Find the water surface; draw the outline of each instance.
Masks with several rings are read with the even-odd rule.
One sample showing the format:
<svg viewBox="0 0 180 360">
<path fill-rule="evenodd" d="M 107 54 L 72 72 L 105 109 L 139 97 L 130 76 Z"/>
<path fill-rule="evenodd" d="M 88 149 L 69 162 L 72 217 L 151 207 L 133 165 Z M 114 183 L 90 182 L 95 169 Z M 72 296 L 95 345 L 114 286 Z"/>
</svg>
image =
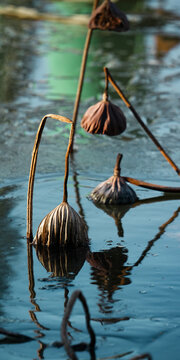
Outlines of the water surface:
<svg viewBox="0 0 180 360">
<path fill-rule="evenodd" d="M 98 360 L 124 354 L 121 358 L 128 359 L 145 352 L 151 353 L 153 359 L 179 359 L 179 328 L 180 324 L 179 301 L 179 264 L 180 248 L 179 197 L 133 187 L 140 200 L 135 206 L 124 206 L 117 209 L 100 209 L 88 200 L 88 194 L 99 182 L 111 177 L 117 153 L 123 152 L 122 174 L 169 186 L 179 186 L 179 178 L 148 138 L 114 91 L 110 91 L 112 101 L 122 108 L 128 119 L 127 131 L 123 135 L 111 138 L 86 134 L 80 127 L 80 120 L 87 107 L 100 100 L 104 89 L 103 67 L 107 66 L 146 123 L 177 164 L 180 164 L 179 135 L 180 127 L 178 119 L 179 114 L 180 32 L 178 16 L 180 12 L 179 1 L 144 1 L 122 2 L 121 8 L 127 11 L 132 21 L 131 30 L 125 34 L 94 31 L 91 45 L 79 113 L 75 145 L 77 150 L 70 165 L 70 176 L 68 186 L 70 205 L 83 216 L 87 224 L 90 243 L 88 251 L 70 254 L 61 252 L 54 260 L 45 252 L 36 254 L 35 249 L 28 250 L 26 240 L 26 197 L 31 154 L 37 128 L 40 120 L 47 113 L 57 113 L 72 117 L 82 52 L 86 34 L 86 27 L 45 22 L 34 22 L 0 17 L 1 42 L 0 47 L 0 99 L 1 109 L 0 132 L 1 173 L 0 202 L 1 241 L 0 246 L 1 259 L 0 272 L 0 326 L 8 330 L 30 336 L 35 341 L 14 345 L 11 339 L 0 338 L 0 358 L 7 359 L 67 359 L 64 347 L 58 349 L 51 344 L 60 340 L 60 327 L 66 302 L 74 290 L 81 289 L 87 300 L 97 341 L 95 352 Z M 62 200 L 64 165 L 64 159 L 69 133 L 69 126 L 49 120 L 45 129 L 39 154 L 34 196 L 34 234 L 43 217 Z M 50 11 L 65 15 L 76 13 L 90 14 L 91 4 L 54 2 L 34 3 L 23 1 L 25 6 L 35 6 L 42 11 Z M 72 343 L 89 341 L 82 307 L 78 302 L 71 318 L 71 325 L 68 329 L 72 337 Z M 90 359 L 89 352 L 77 352 L 78 359 Z"/>
</svg>

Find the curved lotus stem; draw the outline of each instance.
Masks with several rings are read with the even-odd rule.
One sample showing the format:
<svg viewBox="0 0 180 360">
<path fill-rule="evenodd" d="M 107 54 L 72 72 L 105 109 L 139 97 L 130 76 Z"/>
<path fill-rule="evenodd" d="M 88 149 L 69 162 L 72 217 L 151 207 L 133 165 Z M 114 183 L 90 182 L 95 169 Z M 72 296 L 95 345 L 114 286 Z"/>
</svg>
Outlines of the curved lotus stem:
<svg viewBox="0 0 180 360">
<path fill-rule="evenodd" d="M 42 119 L 38 128 L 34 144 L 32 155 L 31 164 L 30 169 L 28 186 L 27 201 L 27 239 L 32 240 L 32 211 L 33 195 L 34 181 L 36 168 L 38 152 L 39 147 L 43 130 L 46 123 L 47 118 L 51 118 L 64 122 L 72 124 L 71 120 L 63 116 L 52 114 L 46 114 Z M 64 191 L 63 201 L 67 201 L 67 188 L 68 166 L 68 156 L 66 156 L 65 166 Z"/>
<path fill-rule="evenodd" d="M 70 148 L 70 152 L 73 152 L 73 147 L 75 130 L 78 112 L 80 100 L 82 89 L 84 77 L 86 66 L 88 54 L 88 52 L 91 40 L 93 29 L 88 29 L 88 30 L 84 47 L 82 59 L 80 72 L 78 85 L 75 102 L 74 107 L 73 115 L 72 120 L 74 124 L 74 131 L 71 127 L 72 143 Z M 99 0 L 94 0 L 92 12 L 97 8 Z"/>
<path fill-rule="evenodd" d="M 106 67 L 104 67 L 105 77 L 107 77 L 107 75 L 110 82 L 127 107 L 129 108 L 135 117 L 136 119 L 157 147 L 161 153 L 170 164 L 172 167 L 177 173 L 180 177 L 180 169 L 174 162 L 163 148 L 155 137 L 149 129 L 142 120 L 139 115 L 131 104 L 127 99 L 120 88 L 116 83 L 112 77 L 109 71 Z"/>
<path fill-rule="evenodd" d="M 124 176 L 126 177 L 123 177 L 125 181 L 126 181 L 132 184 L 145 188 L 154 190 L 159 191 L 170 193 L 180 193 L 180 187 L 172 187 L 160 185 L 154 184 L 147 182 L 142 181 L 140 180 Z"/>
</svg>

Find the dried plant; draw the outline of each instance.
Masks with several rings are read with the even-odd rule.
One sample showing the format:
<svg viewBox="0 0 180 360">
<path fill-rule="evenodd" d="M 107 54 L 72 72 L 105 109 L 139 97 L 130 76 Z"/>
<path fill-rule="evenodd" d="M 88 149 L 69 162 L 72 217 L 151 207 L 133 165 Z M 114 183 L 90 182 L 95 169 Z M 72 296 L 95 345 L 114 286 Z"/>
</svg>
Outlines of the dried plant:
<svg viewBox="0 0 180 360">
<path fill-rule="evenodd" d="M 102 134 L 104 135 L 113 136 L 121 134 L 126 128 L 126 119 L 123 113 L 120 108 L 109 101 L 104 97 L 103 100 L 92 106 L 88 108 L 83 117 L 81 122 L 81 126 L 85 129 L 84 130 L 92 134 Z"/>
<path fill-rule="evenodd" d="M 108 30 L 121 32 L 129 30 L 129 22 L 124 12 L 120 11 L 114 3 L 113 4 L 110 0 L 106 0 L 93 12 L 89 22 L 89 28 L 92 29 Z"/>
<path fill-rule="evenodd" d="M 33 243 L 36 245 L 45 245 L 49 246 L 53 245 L 64 245 L 62 246 L 70 245 L 83 246 L 85 241 L 87 240 L 87 230 L 84 222 L 78 214 L 67 202 L 64 201 L 54 209 L 48 214 L 44 218 L 41 222 L 36 233 Z"/>
<path fill-rule="evenodd" d="M 138 200 L 136 193 L 134 191 L 126 182 L 120 175 L 120 162 L 122 158 L 122 154 L 118 154 L 117 157 L 116 164 L 114 170 L 114 175 L 105 181 L 101 183 L 91 192 L 90 197 L 95 203 L 108 204 L 114 205 L 121 204 L 129 204 L 133 203 L 137 200 Z"/>
<path fill-rule="evenodd" d="M 82 57 L 80 72 L 79 77 L 78 84 L 75 101 L 72 120 L 74 125 L 74 128 L 71 128 L 71 132 L 72 138 L 70 151 L 71 153 L 73 152 L 73 148 L 75 131 L 77 120 L 77 118 L 79 107 L 81 95 L 83 84 L 86 67 L 87 59 L 88 57 L 88 53 L 91 41 L 93 30 L 94 29 L 88 29 Z M 93 0 L 93 7 L 92 12 L 97 8 L 99 0 Z"/>
<path fill-rule="evenodd" d="M 63 199 L 62 203 L 49 213 L 45 217 L 40 224 L 33 242 L 34 245 L 45 245 L 49 247 L 58 245 L 62 246 L 66 246 L 70 245 L 75 246 L 87 246 L 88 242 L 87 227 L 83 220 L 67 202 L 67 185 L 69 170 L 69 154 L 74 130 L 70 135 L 69 142 L 65 158 L 65 165 L 64 188 Z M 37 159 L 38 151 L 42 133 L 46 122 L 47 118 L 54 118 L 61 121 L 65 122 L 70 123 L 73 128 L 74 129 L 74 126 L 71 120 L 62 116 L 49 114 L 42 119 L 38 129 L 33 150 L 31 164 L 29 179 L 28 189 L 27 210 L 27 238 L 32 241 L 32 209 L 33 191 L 34 181 Z"/>
<path fill-rule="evenodd" d="M 88 108 L 83 117 L 81 123 L 81 127 L 86 131 L 92 134 L 101 134 L 111 136 L 120 135 L 126 128 L 126 118 L 121 109 L 117 106 L 110 102 L 108 98 L 108 78 L 109 77 L 105 76 L 105 88 L 102 101 L 101 101 L 94 105 Z"/>
<path fill-rule="evenodd" d="M 116 91 L 117 93 L 123 101 L 125 105 L 129 108 L 138 122 L 147 134 L 149 137 L 154 143 L 158 149 L 164 157 L 169 163 L 172 167 L 177 173 L 180 177 L 180 169 L 171 158 L 167 153 L 159 142 L 147 126 L 143 121 L 132 105 L 122 91 L 113 78 L 109 71 L 105 66 L 104 68 L 105 78 L 107 83 L 110 82 Z"/>
</svg>

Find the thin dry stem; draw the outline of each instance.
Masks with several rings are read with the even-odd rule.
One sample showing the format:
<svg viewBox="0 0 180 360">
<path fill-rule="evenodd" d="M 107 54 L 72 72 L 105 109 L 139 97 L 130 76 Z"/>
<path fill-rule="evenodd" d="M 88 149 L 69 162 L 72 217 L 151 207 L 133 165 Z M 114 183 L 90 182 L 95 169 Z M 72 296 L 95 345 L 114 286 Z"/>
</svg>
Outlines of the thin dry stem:
<svg viewBox="0 0 180 360">
<path fill-rule="evenodd" d="M 120 88 L 116 83 L 112 77 L 108 69 L 106 68 L 104 68 L 105 75 L 106 77 L 108 74 L 108 78 L 110 82 L 118 94 L 124 102 L 125 104 L 131 111 L 135 117 L 136 119 L 156 146 L 161 153 L 170 164 L 172 167 L 177 173 L 180 177 L 180 171 L 179 167 L 178 167 L 167 153 L 163 148 L 155 137 L 149 129 L 144 123 L 135 109 L 125 96 Z"/>
<path fill-rule="evenodd" d="M 71 154 L 73 151 L 74 138 L 76 125 L 78 112 L 80 101 L 83 84 L 86 66 L 88 54 L 89 49 L 92 35 L 93 30 L 92 29 L 88 29 L 85 43 L 83 53 L 80 71 L 78 86 L 76 96 L 74 107 L 73 115 L 72 120 L 74 125 L 75 126 L 71 128 L 71 133 L 72 141 L 70 149 Z M 98 5 L 99 0 L 94 0 L 92 12 L 95 10 Z"/>
<path fill-rule="evenodd" d="M 46 114 L 42 119 L 38 128 L 34 144 L 32 155 L 30 170 L 29 177 L 28 189 L 27 198 L 27 239 L 31 241 L 33 236 L 32 231 L 32 221 L 33 201 L 33 197 L 34 181 L 36 168 L 38 152 L 42 134 L 44 128 L 46 123 L 47 118 L 52 118 L 60 121 L 72 124 L 71 120 L 63 116 L 52 114 Z M 65 187 L 66 195 L 67 197 L 67 190 Z M 67 173 L 66 169 L 64 173 Z"/>
<path fill-rule="evenodd" d="M 116 163 L 114 169 L 114 176 L 118 176 L 119 178 L 120 174 L 120 163 L 122 159 L 123 155 L 122 154 L 118 154 L 117 156 Z"/>
<path fill-rule="evenodd" d="M 105 98 L 106 102 L 108 99 L 108 87 L 109 83 L 108 78 L 108 74 L 106 70 L 105 73 L 105 92 L 104 90 Z"/>
<path fill-rule="evenodd" d="M 158 191 L 170 193 L 175 193 L 179 194 L 180 192 L 180 187 L 172 187 L 160 185 L 154 184 L 147 182 L 142 181 L 134 178 L 128 177 L 123 177 L 125 181 L 126 181 L 137 186 Z"/>
</svg>

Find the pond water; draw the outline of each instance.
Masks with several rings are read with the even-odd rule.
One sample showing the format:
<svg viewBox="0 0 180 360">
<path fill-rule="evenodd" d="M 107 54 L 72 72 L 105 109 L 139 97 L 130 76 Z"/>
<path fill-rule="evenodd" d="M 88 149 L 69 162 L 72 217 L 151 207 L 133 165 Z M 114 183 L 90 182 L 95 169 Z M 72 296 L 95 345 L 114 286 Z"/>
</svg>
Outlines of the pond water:
<svg viewBox="0 0 180 360">
<path fill-rule="evenodd" d="M 48 113 L 60 114 L 72 118 L 73 109 L 83 48 L 87 30 L 85 26 L 73 25 L 51 22 L 36 22 L 0 16 L 0 99 L 1 109 L 0 132 L 0 219 L 1 225 L 0 260 L 0 327 L 12 332 L 16 332 L 34 338 L 32 342 L 16 343 L 12 338 L 0 337 L 0 358 L 9 360 L 20 359 L 68 359 L 64 347 L 56 348 L 52 343 L 60 340 L 60 328 L 67 300 L 75 290 L 80 289 L 86 298 L 91 316 L 91 323 L 96 335 L 95 358 L 100 359 L 122 358 L 129 359 L 139 354 L 148 353 L 156 360 L 167 359 L 179 360 L 180 316 L 179 258 L 180 254 L 180 197 L 169 195 L 132 186 L 140 200 L 134 205 L 110 209 L 97 207 L 88 199 L 88 195 L 95 186 L 112 175 L 117 153 L 123 153 L 122 174 L 155 183 L 170 186 L 179 186 L 180 182 L 176 173 L 158 151 L 111 87 L 110 92 L 112 101 L 122 108 L 127 118 L 127 131 L 121 135 L 112 138 L 87 134 L 80 128 L 80 120 L 86 109 L 101 99 L 104 88 L 103 66 L 107 66 L 145 122 L 176 163 L 180 165 L 179 133 L 180 65 L 180 1 L 120 1 L 119 7 L 127 12 L 131 21 L 131 30 L 123 34 L 97 31 L 93 33 L 80 106 L 75 144 L 76 151 L 70 165 L 70 174 L 68 184 L 69 203 L 86 220 L 90 242 L 88 251 L 70 253 L 62 251 L 53 258 L 47 253 L 37 253 L 26 245 L 26 202 L 29 168 L 35 135 L 41 118 Z M 34 195 L 33 229 L 35 233 L 42 218 L 62 201 L 63 191 L 64 161 L 70 128 L 49 120 L 44 131 L 39 153 Z M 91 13 L 91 3 L 48 1 L 24 1 L 23 6 L 36 7 L 40 11 L 66 15 Z M 82 305 L 77 301 L 68 328 L 73 344 L 89 341 Z M 79 360 L 92 358 L 87 351 L 76 353 Z M 7 5 L 13 2 L 3 0 L 1 5 Z M 16 5 L 23 5 L 17 0 Z"/>
</svg>

